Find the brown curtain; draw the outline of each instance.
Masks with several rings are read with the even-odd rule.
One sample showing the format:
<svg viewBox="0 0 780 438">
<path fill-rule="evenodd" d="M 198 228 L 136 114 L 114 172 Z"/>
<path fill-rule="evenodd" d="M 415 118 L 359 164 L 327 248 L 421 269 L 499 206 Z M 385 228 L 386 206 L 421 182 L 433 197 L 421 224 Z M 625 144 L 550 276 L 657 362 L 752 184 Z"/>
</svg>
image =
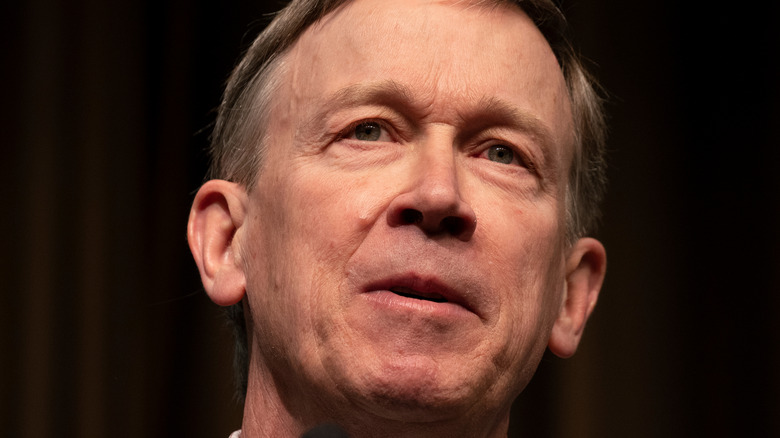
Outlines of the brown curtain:
<svg viewBox="0 0 780 438">
<path fill-rule="evenodd" d="M 5 121 L 9 121 L 11 160 L 3 160 L 5 212 L 2 216 L 3 241 L 2 344 L 0 407 L 0 429 L 3 435 L 25 437 L 84 436 L 225 436 L 240 423 L 240 408 L 232 401 L 231 342 L 218 310 L 203 294 L 186 245 L 185 226 L 191 197 L 205 171 L 204 136 L 195 133 L 208 125 L 209 107 L 218 104 L 219 88 L 231 65 L 223 60 L 213 78 L 198 71 L 216 46 L 198 46 L 220 30 L 204 22 L 199 36 L 193 32 L 199 20 L 236 20 L 227 10 L 211 17 L 206 4 L 200 9 L 186 2 L 170 3 L 35 0 L 7 6 L 10 39 L 4 57 Z M 233 31 L 230 54 L 237 57 L 242 30 Z"/>
<path fill-rule="evenodd" d="M 191 436 L 224 437 L 240 425 L 241 407 L 232 398 L 231 341 L 219 310 L 206 299 L 186 246 L 185 227 L 190 201 L 206 170 L 206 132 L 224 80 L 240 51 L 279 4 L 164 1 L 29 0 L 2 5 L 2 168 L 0 340 L 0 434 L 17 437 Z M 611 185 L 601 235 L 611 257 L 607 282 L 578 354 L 567 362 L 546 356 L 535 379 L 516 405 L 509 436 L 561 437 L 780 436 L 779 286 L 780 162 L 778 41 L 773 10 L 736 11 L 710 3 L 705 11 L 677 2 L 600 2 L 564 2 L 581 47 L 611 96 Z"/>
</svg>

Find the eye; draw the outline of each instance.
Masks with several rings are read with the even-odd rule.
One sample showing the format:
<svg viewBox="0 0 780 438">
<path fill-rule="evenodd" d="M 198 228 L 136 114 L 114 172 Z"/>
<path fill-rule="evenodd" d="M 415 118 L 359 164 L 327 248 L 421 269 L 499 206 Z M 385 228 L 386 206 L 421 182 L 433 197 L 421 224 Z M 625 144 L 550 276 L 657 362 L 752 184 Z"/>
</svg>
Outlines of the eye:
<svg viewBox="0 0 780 438">
<path fill-rule="evenodd" d="M 515 155 L 513 151 L 509 148 L 505 146 L 499 145 L 492 145 L 487 151 L 487 158 L 492 161 L 504 164 L 511 164 L 515 159 Z"/>
<path fill-rule="evenodd" d="M 382 138 L 383 134 L 383 128 L 379 123 L 370 121 L 366 121 L 355 125 L 354 130 L 351 134 L 356 139 L 362 141 L 378 141 Z"/>
</svg>

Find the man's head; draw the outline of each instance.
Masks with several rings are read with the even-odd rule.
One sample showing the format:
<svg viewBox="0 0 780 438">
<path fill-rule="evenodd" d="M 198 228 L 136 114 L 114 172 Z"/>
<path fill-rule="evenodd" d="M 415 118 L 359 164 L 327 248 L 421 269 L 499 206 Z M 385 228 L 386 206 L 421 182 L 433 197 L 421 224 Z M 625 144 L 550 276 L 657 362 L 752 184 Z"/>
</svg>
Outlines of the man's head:
<svg viewBox="0 0 780 438">
<path fill-rule="evenodd" d="M 389 434 L 454 430 L 470 435 L 505 431 L 509 405 L 530 379 L 546 346 L 561 356 L 573 355 L 603 279 L 605 259 L 603 247 L 593 239 L 581 237 L 595 219 L 595 206 L 601 191 L 601 160 L 602 124 L 596 96 L 560 34 L 543 35 L 538 24 L 528 14 L 560 20 L 555 9 L 543 2 L 516 5 L 500 2 L 355 0 L 350 2 L 296 2 L 255 43 L 230 80 L 214 136 L 215 177 L 234 181 L 208 181 L 195 198 L 188 236 L 208 294 L 217 304 L 245 306 L 250 357 L 247 409 L 283 410 L 290 419 L 281 421 L 290 434 L 320 421 L 335 420 L 356 433 L 379 425 Z M 245 418 L 245 429 L 259 431 L 264 427 Z"/>
</svg>

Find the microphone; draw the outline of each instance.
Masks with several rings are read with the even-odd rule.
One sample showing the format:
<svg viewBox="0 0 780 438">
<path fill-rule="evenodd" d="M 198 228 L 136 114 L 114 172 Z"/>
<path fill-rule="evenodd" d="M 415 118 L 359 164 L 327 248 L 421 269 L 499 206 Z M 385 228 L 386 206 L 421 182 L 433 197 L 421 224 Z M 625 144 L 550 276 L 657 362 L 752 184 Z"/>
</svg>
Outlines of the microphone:
<svg viewBox="0 0 780 438">
<path fill-rule="evenodd" d="M 314 427 L 303 434 L 300 438 L 349 438 L 349 436 L 344 429 L 337 425 L 332 423 L 324 423 Z"/>
</svg>

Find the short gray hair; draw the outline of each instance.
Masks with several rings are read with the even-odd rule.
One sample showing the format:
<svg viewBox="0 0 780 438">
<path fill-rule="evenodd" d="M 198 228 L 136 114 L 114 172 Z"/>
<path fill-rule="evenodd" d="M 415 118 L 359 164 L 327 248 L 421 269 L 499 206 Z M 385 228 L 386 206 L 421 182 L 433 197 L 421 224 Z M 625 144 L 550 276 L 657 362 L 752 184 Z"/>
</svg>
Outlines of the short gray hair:
<svg viewBox="0 0 780 438">
<path fill-rule="evenodd" d="M 271 99 L 278 85 L 284 54 L 310 26 L 350 0 L 292 0 L 253 42 L 229 78 L 211 138 L 210 153 L 212 159 L 209 178 L 231 180 L 251 189 L 260 169 L 266 146 L 266 124 L 269 117 Z M 600 217 L 600 205 L 606 186 L 606 172 L 605 149 L 606 127 L 602 99 L 597 91 L 595 82 L 584 67 L 580 57 L 570 43 L 566 18 L 552 0 L 487 0 L 486 3 L 517 5 L 530 17 L 547 40 L 560 65 L 571 101 L 574 125 L 575 147 L 566 199 L 566 229 L 569 242 L 594 231 Z M 235 364 L 239 395 L 243 398 L 246 393 L 249 360 L 246 327 L 243 307 L 240 302 L 226 310 L 233 325 L 236 342 Z"/>
</svg>

